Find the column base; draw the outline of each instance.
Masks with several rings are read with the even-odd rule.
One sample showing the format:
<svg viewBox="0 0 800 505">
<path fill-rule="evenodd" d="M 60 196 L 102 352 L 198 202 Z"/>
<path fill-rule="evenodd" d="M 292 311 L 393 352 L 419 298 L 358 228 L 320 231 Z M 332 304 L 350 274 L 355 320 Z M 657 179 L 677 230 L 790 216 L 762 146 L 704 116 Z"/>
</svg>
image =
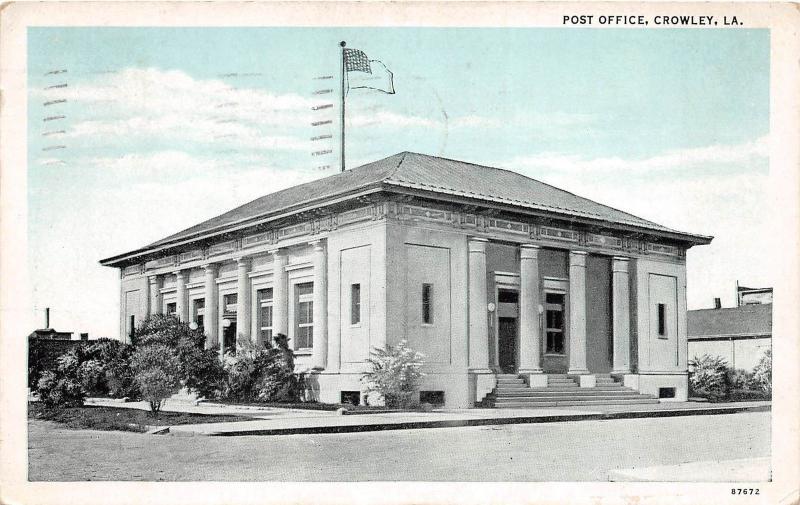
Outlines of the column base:
<svg viewBox="0 0 800 505">
<path fill-rule="evenodd" d="M 526 379 L 529 387 L 534 388 L 547 387 L 548 380 L 547 375 L 542 372 L 542 370 L 535 371 L 523 370 L 525 371 L 520 371 L 519 375 Z"/>
<path fill-rule="evenodd" d="M 566 372 L 568 376 L 576 375 L 585 375 L 591 373 L 586 369 L 570 369 Z"/>
<path fill-rule="evenodd" d="M 632 374 L 630 369 L 615 369 L 610 372 L 610 375 L 615 376 L 623 376 L 628 374 Z"/>
<path fill-rule="evenodd" d="M 592 374 L 585 374 L 579 376 L 579 386 L 582 388 L 592 388 L 596 387 L 596 376 Z"/>
</svg>

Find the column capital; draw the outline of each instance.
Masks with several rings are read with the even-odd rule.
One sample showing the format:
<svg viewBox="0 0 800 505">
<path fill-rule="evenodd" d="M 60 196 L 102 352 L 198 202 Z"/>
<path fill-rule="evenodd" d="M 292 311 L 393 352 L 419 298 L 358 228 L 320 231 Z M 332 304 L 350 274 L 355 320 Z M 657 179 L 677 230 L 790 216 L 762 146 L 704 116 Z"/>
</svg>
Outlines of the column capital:
<svg viewBox="0 0 800 505">
<path fill-rule="evenodd" d="M 629 273 L 629 268 L 630 258 L 618 256 L 614 256 L 612 259 L 612 271 L 616 272 Z"/>
<path fill-rule="evenodd" d="M 520 259 L 537 259 L 540 248 L 540 246 L 532 244 L 520 244 Z"/>
<path fill-rule="evenodd" d="M 150 284 L 153 285 L 157 283 L 158 281 L 158 275 L 156 274 L 151 274 L 153 275 L 148 275 L 148 279 Z"/>
<path fill-rule="evenodd" d="M 236 258 L 235 259 L 238 267 L 240 268 L 249 266 L 251 259 L 249 256 L 240 256 Z"/>
<path fill-rule="evenodd" d="M 486 246 L 489 240 L 481 237 L 468 237 L 468 249 L 469 253 L 476 253 L 485 254 Z"/>
<path fill-rule="evenodd" d="M 176 279 L 185 279 L 187 275 L 187 271 L 183 269 L 178 269 L 172 272 L 176 277 Z"/>
<path fill-rule="evenodd" d="M 287 252 L 285 248 L 280 247 L 280 248 L 271 249 L 267 251 L 270 255 L 275 256 L 280 256 L 284 257 L 287 256 Z"/>
<path fill-rule="evenodd" d="M 586 259 L 588 255 L 587 251 L 575 250 L 569 250 L 569 267 L 585 267 Z"/>
<path fill-rule="evenodd" d="M 314 251 L 324 251 L 325 249 L 325 240 L 323 239 L 316 239 L 318 240 L 311 241 L 310 240 L 309 245 L 313 246 Z"/>
<path fill-rule="evenodd" d="M 220 264 L 211 262 L 212 263 L 207 263 L 200 266 L 204 269 L 205 273 L 216 273 L 217 270 Z"/>
</svg>

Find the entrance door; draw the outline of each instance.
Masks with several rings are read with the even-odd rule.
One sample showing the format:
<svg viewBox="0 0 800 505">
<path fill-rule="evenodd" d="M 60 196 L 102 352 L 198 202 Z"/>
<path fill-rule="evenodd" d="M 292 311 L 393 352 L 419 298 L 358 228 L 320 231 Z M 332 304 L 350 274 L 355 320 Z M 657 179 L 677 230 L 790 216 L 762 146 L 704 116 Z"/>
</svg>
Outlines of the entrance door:
<svg viewBox="0 0 800 505">
<path fill-rule="evenodd" d="M 231 321 L 229 327 L 223 327 L 223 339 L 224 349 L 226 353 L 230 351 L 235 352 L 236 338 L 237 333 L 236 330 L 236 321 Z"/>
<path fill-rule="evenodd" d="M 498 362 L 499 366 L 504 373 L 513 373 L 517 371 L 516 356 L 516 346 L 517 324 L 516 318 L 504 317 L 498 317 Z"/>
</svg>

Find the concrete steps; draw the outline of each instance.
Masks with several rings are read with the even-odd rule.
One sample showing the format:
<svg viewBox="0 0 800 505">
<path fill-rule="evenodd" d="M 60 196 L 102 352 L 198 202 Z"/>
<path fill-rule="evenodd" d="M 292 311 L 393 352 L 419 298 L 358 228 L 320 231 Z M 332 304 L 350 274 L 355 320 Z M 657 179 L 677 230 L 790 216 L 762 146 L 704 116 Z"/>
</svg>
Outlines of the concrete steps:
<svg viewBox="0 0 800 505">
<path fill-rule="evenodd" d="M 586 388 L 581 388 L 575 379 L 564 374 L 548 374 L 547 379 L 547 387 L 528 388 L 525 380 L 513 374 L 497 374 L 497 386 L 486 398 L 481 405 L 499 408 L 531 408 L 557 406 L 649 404 L 659 402 L 651 395 L 645 395 L 623 386 L 607 374 L 596 374 L 596 387 Z"/>
</svg>

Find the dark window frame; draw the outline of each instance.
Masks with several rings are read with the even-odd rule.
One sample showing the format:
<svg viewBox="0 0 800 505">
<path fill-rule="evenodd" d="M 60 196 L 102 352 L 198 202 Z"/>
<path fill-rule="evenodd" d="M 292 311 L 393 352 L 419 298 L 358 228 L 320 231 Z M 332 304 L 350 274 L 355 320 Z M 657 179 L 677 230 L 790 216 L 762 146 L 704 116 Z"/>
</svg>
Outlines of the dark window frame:
<svg viewBox="0 0 800 505">
<path fill-rule="evenodd" d="M 361 308 L 361 283 L 352 283 L 351 286 L 351 325 L 359 325 L 362 319 Z"/>
<path fill-rule="evenodd" d="M 422 283 L 422 297 L 421 301 L 422 317 L 422 323 L 426 325 L 434 325 L 434 309 L 433 305 L 434 287 L 432 283 Z"/>
</svg>

